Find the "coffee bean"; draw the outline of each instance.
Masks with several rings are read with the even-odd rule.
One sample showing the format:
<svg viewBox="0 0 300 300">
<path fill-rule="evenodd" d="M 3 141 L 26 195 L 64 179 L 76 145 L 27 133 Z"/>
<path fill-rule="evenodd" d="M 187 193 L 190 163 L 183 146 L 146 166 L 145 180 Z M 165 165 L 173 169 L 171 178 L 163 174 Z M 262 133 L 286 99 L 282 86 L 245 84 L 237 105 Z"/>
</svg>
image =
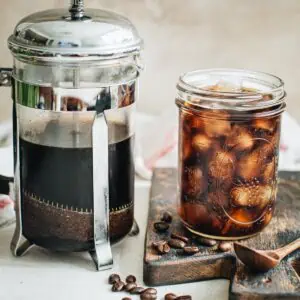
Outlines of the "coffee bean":
<svg viewBox="0 0 300 300">
<path fill-rule="evenodd" d="M 172 239 L 168 241 L 169 246 L 173 248 L 179 249 L 183 249 L 185 247 L 186 243 L 180 240 L 176 239 Z"/>
<path fill-rule="evenodd" d="M 150 294 L 146 293 L 144 293 L 140 295 L 140 299 L 143 300 L 155 300 L 157 299 L 157 295 Z"/>
<path fill-rule="evenodd" d="M 200 251 L 198 247 L 194 246 L 186 246 L 185 248 L 184 246 L 184 250 L 183 248 L 185 254 L 190 255 L 192 255 L 198 253 Z"/>
<path fill-rule="evenodd" d="M 161 233 L 166 232 L 169 228 L 169 224 L 165 222 L 156 222 L 155 224 L 154 222 L 154 227 L 157 232 Z"/>
<path fill-rule="evenodd" d="M 183 242 L 188 243 L 189 241 L 190 240 L 186 237 L 181 235 L 174 232 L 172 232 L 171 235 L 172 238 L 182 240 Z"/>
<path fill-rule="evenodd" d="M 125 289 L 128 293 L 129 292 L 138 286 L 137 285 L 135 282 L 130 282 L 125 285 Z"/>
<path fill-rule="evenodd" d="M 125 283 L 121 281 L 117 281 L 119 282 L 115 282 L 112 287 L 112 291 L 114 292 L 118 292 L 123 290 L 125 286 Z"/>
<path fill-rule="evenodd" d="M 155 248 L 160 247 L 158 246 L 163 245 L 167 243 L 167 241 L 163 240 L 159 240 L 161 241 L 152 242 L 152 246 Z"/>
<path fill-rule="evenodd" d="M 217 243 L 217 241 L 215 240 L 202 237 L 198 237 L 197 240 L 200 244 L 207 246 L 210 246 L 211 247 L 216 245 Z"/>
<path fill-rule="evenodd" d="M 167 211 L 165 212 L 164 212 L 162 217 L 161 220 L 162 221 L 169 223 L 171 223 L 173 219 L 173 217 L 171 213 Z"/>
<path fill-rule="evenodd" d="M 126 282 L 129 283 L 135 283 L 136 281 L 136 277 L 134 275 L 130 275 L 126 277 Z"/>
<path fill-rule="evenodd" d="M 169 246 L 165 240 L 161 240 L 161 241 L 154 242 L 152 243 L 152 247 L 154 247 L 157 251 L 158 253 L 163 255 L 164 254 L 168 253 L 170 251 L 170 247 Z"/>
<path fill-rule="evenodd" d="M 218 247 L 220 251 L 225 252 L 231 251 L 232 249 L 232 244 L 229 242 L 221 242 Z"/>
<path fill-rule="evenodd" d="M 147 288 L 143 291 L 143 295 L 145 293 L 155 295 L 157 295 L 157 290 L 154 288 Z"/>
<path fill-rule="evenodd" d="M 165 295 L 164 300 L 174 300 L 178 297 L 176 295 L 172 293 L 169 293 Z"/>
<path fill-rule="evenodd" d="M 189 295 L 182 295 L 184 296 L 180 296 L 176 298 L 174 299 L 176 300 L 192 300 L 192 297 Z"/>
<path fill-rule="evenodd" d="M 111 274 L 108 279 L 108 283 L 111 284 L 113 284 L 121 280 L 119 275 L 117 274 Z"/>
<path fill-rule="evenodd" d="M 132 294 L 139 294 L 143 293 L 144 289 L 143 287 L 136 287 L 129 292 Z"/>
<path fill-rule="evenodd" d="M 156 248 L 158 252 L 158 253 L 164 255 L 162 254 L 166 254 L 170 252 L 170 247 L 167 243 L 165 244 L 160 245 Z"/>
<path fill-rule="evenodd" d="M 123 298 L 121 299 L 123 300 L 133 300 L 131 298 L 127 297 Z"/>
</svg>

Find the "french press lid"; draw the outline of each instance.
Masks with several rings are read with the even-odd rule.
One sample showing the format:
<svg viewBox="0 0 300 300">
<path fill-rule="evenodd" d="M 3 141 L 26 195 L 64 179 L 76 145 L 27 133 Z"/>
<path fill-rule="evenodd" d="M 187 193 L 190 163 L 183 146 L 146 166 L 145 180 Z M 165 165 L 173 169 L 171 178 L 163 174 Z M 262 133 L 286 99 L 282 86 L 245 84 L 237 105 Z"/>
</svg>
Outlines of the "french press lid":
<svg viewBox="0 0 300 300">
<path fill-rule="evenodd" d="M 132 56 L 139 54 L 143 44 L 142 40 L 133 24 L 126 18 L 116 13 L 104 10 L 96 9 L 84 9 L 83 0 L 72 0 L 70 9 L 58 9 L 48 10 L 32 14 L 22 19 L 17 25 L 13 33 L 8 40 L 8 45 L 14 56 L 21 60 L 30 61 L 34 59 L 36 61 L 68 61 L 91 60 L 101 60 Z"/>
</svg>

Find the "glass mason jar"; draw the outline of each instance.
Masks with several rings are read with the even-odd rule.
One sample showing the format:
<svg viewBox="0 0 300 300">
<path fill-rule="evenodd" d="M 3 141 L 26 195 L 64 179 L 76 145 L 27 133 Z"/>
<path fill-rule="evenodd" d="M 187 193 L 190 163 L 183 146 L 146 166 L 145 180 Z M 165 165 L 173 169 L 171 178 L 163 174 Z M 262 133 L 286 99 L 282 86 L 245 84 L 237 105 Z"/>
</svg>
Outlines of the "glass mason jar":
<svg viewBox="0 0 300 300">
<path fill-rule="evenodd" d="M 178 178 L 179 214 L 184 225 L 192 232 L 200 235 L 217 239 L 236 239 L 247 238 L 260 232 L 270 221 L 273 215 L 277 189 L 277 172 L 281 119 L 281 115 L 285 108 L 285 96 L 284 85 L 281 79 L 269 74 L 244 70 L 226 69 L 210 69 L 190 72 L 181 76 L 177 86 L 178 92 L 176 103 L 179 108 L 179 174 Z"/>
</svg>

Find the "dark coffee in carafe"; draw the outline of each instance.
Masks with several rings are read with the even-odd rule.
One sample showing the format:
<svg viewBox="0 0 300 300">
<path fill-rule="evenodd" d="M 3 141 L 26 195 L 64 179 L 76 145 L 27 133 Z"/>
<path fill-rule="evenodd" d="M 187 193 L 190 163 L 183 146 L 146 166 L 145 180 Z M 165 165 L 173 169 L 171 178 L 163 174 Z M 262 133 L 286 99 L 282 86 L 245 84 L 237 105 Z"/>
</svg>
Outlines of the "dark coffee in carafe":
<svg viewBox="0 0 300 300">
<path fill-rule="evenodd" d="M 20 138 L 20 149 L 21 189 L 23 219 L 23 234 L 27 239 L 36 244 L 53 250 L 64 251 L 79 251 L 91 249 L 93 242 L 93 157 L 92 148 L 70 148 L 56 147 L 32 143 Z M 112 242 L 116 242 L 128 234 L 133 224 L 134 174 L 133 147 L 134 137 L 130 136 L 125 139 L 109 145 L 109 186 L 110 208 L 110 237 Z M 124 132 L 124 128 L 120 124 L 117 131 Z"/>
</svg>

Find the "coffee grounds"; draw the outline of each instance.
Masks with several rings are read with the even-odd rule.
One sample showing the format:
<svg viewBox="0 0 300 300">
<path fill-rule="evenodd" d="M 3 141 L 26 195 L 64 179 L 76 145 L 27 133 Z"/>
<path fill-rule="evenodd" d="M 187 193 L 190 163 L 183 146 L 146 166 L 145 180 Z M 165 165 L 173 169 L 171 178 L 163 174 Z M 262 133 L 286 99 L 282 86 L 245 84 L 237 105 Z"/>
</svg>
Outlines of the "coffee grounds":
<svg viewBox="0 0 300 300">
<path fill-rule="evenodd" d="M 64 208 L 58 205 L 40 200 L 29 194 L 24 192 L 23 195 L 23 204 L 22 208 L 23 212 L 23 233 L 26 238 L 37 245 L 53 250 L 62 251 L 81 251 L 93 248 L 93 212 L 84 209 Z M 128 207 L 119 211 L 110 213 L 110 236 L 112 242 L 117 242 L 129 233 L 133 225 L 133 203 Z"/>
</svg>

